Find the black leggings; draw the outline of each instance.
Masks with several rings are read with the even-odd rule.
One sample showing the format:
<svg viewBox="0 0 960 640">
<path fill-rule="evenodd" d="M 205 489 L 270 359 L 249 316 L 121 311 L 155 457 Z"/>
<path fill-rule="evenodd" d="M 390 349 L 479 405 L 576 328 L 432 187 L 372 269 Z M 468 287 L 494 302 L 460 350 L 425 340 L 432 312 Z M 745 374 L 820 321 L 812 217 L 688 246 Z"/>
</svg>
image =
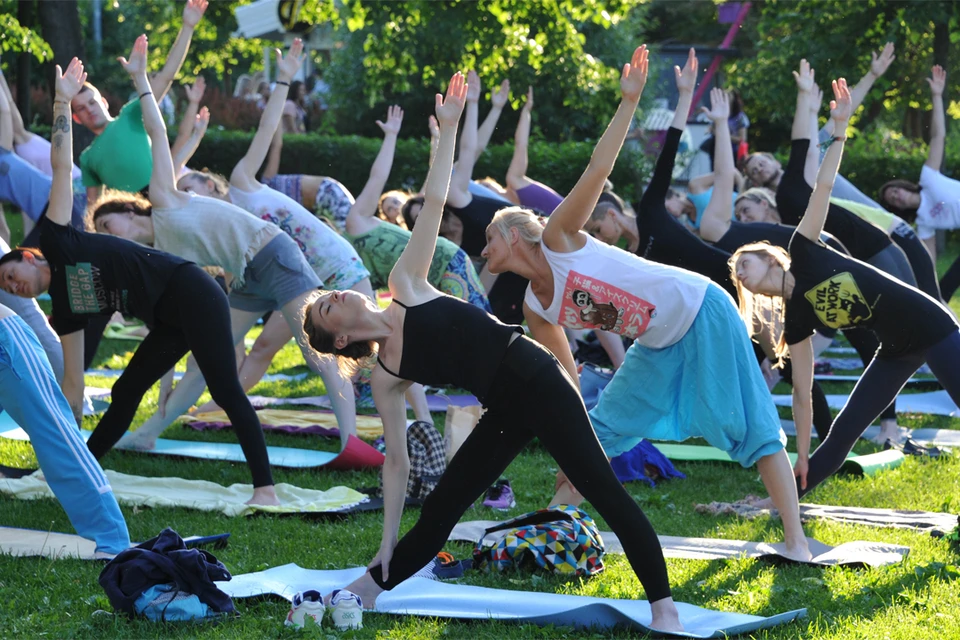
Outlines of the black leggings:
<svg viewBox="0 0 960 640">
<path fill-rule="evenodd" d="M 939 282 L 939 287 L 943 300 L 948 303 L 958 288 L 960 288 L 960 257 L 958 257 L 951 265 L 945 273 Z"/>
<path fill-rule="evenodd" d="M 227 414 L 234 428 L 252 474 L 254 488 L 273 484 L 265 442 L 258 417 L 242 389 L 238 377 L 227 297 L 214 280 L 196 265 L 187 264 L 176 269 L 154 310 L 155 324 L 112 389 L 112 401 L 88 442 L 88 447 L 95 457 L 100 458 L 112 448 L 129 428 L 144 394 L 189 351 L 191 351 L 215 401 Z"/>
<path fill-rule="evenodd" d="M 894 358 L 878 357 L 873 360 L 864 372 L 846 404 L 836 418 L 827 437 L 810 458 L 807 480 L 807 489 L 802 490 L 798 479 L 798 492 L 801 498 L 838 470 L 846 457 L 869 424 L 875 420 L 882 407 L 900 392 L 907 381 L 925 361 L 954 401 L 960 406 L 960 369 L 955 365 L 960 359 L 960 331 L 956 330 L 937 344 L 923 352 L 914 353 Z"/>
<path fill-rule="evenodd" d="M 916 287 L 936 300 L 940 301 L 941 293 L 934 264 L 929 253 L 919 238 L 909 225 L 904 222 L 897 225 L 892 231 L 890 236 L 894 243 L 904 252 L 911 267 L 916 281 Z"/>
<path fill-rule="evenodd" d="M 843 334 L 857 352 L 865 367 L 869 366 L 874 359 L 880 347 L 880 342 L 875 333 L 865 328 L 857 329 L 844 329 Z M 881 420 L 896 420 L 896 393 L 889 404 L 880 415 Z"/>
<path fill-rule="evenodd" d="M 391 589 L 425 566 L 446 543 L 448 535 L 464 513 L 483 492 L 496 481 L 507 467 L 533 438 L 538 438 L 572 482 L 616 533 L 649 601 L 654 602 L 671 595 L 666 567 L 659 541 L 651 524 L 617 479 L 593 430 L 581 398 L 569 376 L 548 350 L 526 337 L 519 337 L 510 346 L 496 373 L 495 381 L 486 402 L 487 411 L 453 458 L 434 490 L 425 501 L 418 521 L 397 544 L 389 568 L 389 580 L 384 582 L 379 564 L 370 570 L 372 579 L 383 589 Z"/>
</svg>

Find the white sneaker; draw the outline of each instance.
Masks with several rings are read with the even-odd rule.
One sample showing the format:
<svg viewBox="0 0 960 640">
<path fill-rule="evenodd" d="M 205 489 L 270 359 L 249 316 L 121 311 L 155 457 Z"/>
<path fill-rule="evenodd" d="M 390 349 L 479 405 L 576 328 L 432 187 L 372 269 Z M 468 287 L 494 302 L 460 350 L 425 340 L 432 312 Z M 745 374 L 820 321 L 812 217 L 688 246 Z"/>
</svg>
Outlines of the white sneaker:
<svg viewBox="0 0 960 640">
<path fill-rule="evenodd" d="M 285 625 L 297 628 L 304 628 L 307 618 L 311 618 L 317 627 L 321 625 L 325 610 L 321 594 L 313 589 L 295 594 L 291 608 L 286 618 Z"/>
<path fill-rule="evenodd" d="M 345 589 L 334 590 L 330 601 L 330 605 L 333 609 L 331 614 L 334 625 L 338 630 L 355 629 L 362 629 L 362 617 L 363 611 L 361 598 L 357 595 Z"/>
</svg>

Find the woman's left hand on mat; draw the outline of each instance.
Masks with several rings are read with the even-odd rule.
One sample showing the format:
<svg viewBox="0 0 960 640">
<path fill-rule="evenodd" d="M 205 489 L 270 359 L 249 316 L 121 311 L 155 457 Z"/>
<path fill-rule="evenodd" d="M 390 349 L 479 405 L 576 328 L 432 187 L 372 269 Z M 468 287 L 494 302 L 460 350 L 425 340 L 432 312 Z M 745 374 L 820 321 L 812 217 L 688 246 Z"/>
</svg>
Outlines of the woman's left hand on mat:
<svg viewBox="0 0 960 640">
<path fill-rule="evenodd" d="M 807 458 L 799 456 L 794 466 L 794 475 L 800 478 L 801 485 L 801 489 L 806 489 L 807 485 L 807 477 L 809 464 Z"/>
</svg>

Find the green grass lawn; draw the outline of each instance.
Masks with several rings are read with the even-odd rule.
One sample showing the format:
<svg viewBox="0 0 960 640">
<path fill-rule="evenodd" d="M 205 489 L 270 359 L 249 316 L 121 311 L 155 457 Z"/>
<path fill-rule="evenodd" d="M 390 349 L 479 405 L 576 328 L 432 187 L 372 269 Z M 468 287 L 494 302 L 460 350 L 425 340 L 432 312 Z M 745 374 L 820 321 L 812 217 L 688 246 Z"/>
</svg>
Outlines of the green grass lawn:
<svg viewBox="0 0 960 640">
<path fill-rule="evenodd" d="M 904 639 L 960 637 L 956 608 L 960 588 L 957 552 L 946 543 L 917 532 L 818 522 L 806 525 L 807 534 L 831 545 L 861 539 L 908 545 L 912 551 L 902 565 L 862 571 L 771 566 L 754 560 L 711 561 L 667 560 L 675 599 L 701 606 L 766 616 L 806 606 L 809 619 L 758 634 L 757 638 L 881 638 Z M 240 617 L 215 623 L 162 625 L 115 616 L 97 580 L 102 565 L 90 562 L 0 558 L 0 629 L 4 637 L 98 638 L 285 638 L 308 637 L 392 638 L 573 638 L 636 637 L 626 632 L 578 632 L 565 628 L 540 628 L 488 622 L 469 623 L 366 614 L 363 631 L 340 633 L 331 628 L 297 633 L 282 626 L 289 605 L 276 600 L 241 600 L 236 603 Z M 230 547 L 215 553 L 235 575 L 293 562 L 307 568 L 331 569 L 365 565 L 379 549 L 381 514 L 364 514 L 338 521 L 320 522 L 289 518 L 234 518 L 183 509 L 123 509 L 133 540 L 148 539 L 169 525 L 185 536 L 231 532 Z M 775 541 L 781 536 L 779 521 L 716 518 L 695 513 L 694 504 L 764 492 L 756 470 L 712 463 L 683 463 L 676 466 L 689 477 L 652 488 L 634 482 L 627 487 L 661 534 Z M 833 478 L 806 499 L 814 503 L 960 512 L 960 455 L 938 460 L 908 459 L 902 466 L 867 479 Z M 643 598 L 641 587 L 623 556 L 607 556 L 607 571 L 589 580 L 564 580 L 525 573 L 468 576 L 464 582 L 513 590 L 532 590 L 626 598 Z M 246 466 L 115 452 L 103 458 L 105 468 L 147 476 L 204 479 L 226 484 L 250 481 Z M 556 465 L 543 449 L 533 443 L 507 470 L 519 503 L 509 516 L 543 507 L 552 494 Z M 69 532 L 73 529 L 55 500 L 22 501 L 0 498 L 1 525 Z M 377 483 L 375 472 L 300 471 L 275 469 L 275 480 L 320 490 L 339 485 L 362 487 Z M 323 394 L 323 384 L 315 376 L 300 382 L 260 384 L 253 393 L 282 397 Z M 137 343 L 105 341 L 94 366 L 122 367 Z M 30 445 L 0 441 L 0 465 L 21 466 L 36 464 Z M 337 447 L 332 439 L 267 433 L 267 444 L 328 449 Z M 939 417 L 900 415 L 902 426 L 960 428 L 960 420 Z M 270 372 L 296 373 L 306 370 L 292 344 L 275 361 Z M 164 435 L 181 439 L 235 440 L 231 432 L 198 433 L 175 424 Z M 138 425 L 156 408 L 156 387 L 143 401 L 134 425 Z M 465 519 L 495 519 L 500 515 L 478 506 L 465 513 Z M 405 512 L 401 530 L 410 528 L 418 515 L 415 510 Z M 447 545 L 447 550 L 462 558 L 469 553 L 469 546 Z M 112 381 L 88 376 L 87 384 L 109 387 Z M 878 448 L 862 441 L 855 451 L 866 454 Z M 96 418 L 85 418 L 84 428 L 94 428 Z M 444 415 L 436 414 L 437 425 L 442 429 Z M 850 390 L 840 384 L 832 390 Z"/>
</svg>

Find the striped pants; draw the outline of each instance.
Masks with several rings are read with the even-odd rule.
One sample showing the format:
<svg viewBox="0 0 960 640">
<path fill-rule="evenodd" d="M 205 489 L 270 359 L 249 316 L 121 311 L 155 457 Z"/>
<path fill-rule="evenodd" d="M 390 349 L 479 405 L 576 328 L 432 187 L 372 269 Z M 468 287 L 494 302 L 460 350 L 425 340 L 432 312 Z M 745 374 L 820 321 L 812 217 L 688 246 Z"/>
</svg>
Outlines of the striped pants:
<svg viewBox="0 0 960 640">
<path fill-rule="evenodd" d="M 79 535 L 95 542 L 97 551 L 112 554 L 118 553 L 131 546 L 127 526 L 104 472 L 81 438 L 70 407 L 60 388 L 36 336 L 22 319 L 15 315 L 0 319 L 0 408 L 8 412 L 29 436 L 47 484 L 60 502 Z"/>
</svg>

